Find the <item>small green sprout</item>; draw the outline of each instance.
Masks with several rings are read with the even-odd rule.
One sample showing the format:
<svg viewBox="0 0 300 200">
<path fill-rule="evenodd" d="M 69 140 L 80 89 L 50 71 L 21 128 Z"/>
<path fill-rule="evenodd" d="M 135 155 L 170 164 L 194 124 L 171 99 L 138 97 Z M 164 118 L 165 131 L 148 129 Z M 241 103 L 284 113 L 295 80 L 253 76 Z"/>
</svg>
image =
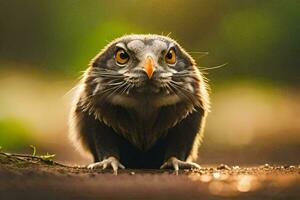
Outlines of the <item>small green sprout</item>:
<svg viewBox="0 0 300 200">
<path fill-rule="evenodd" d="M 52 159 L 57 155 L 55 154 L 49 154 L 47 151 L 46 155 L 40 155 L 39 157 L 44 161 L 52 161 Z"/>
<path fill-rule="evenodd" d="M 35 146 L 34 145 L 30 145 L 30 146 L 33 150 L 32 156 L 34 157 L 38 157 L 39 158 L 43 161 L 48 162 L 52 162 L 53 158 L 57 155 L 55 154 L 49 154 L 48 152 L 44 155 L 37 155 L 37 150 Z"/>
<path fill-rule="evenodd" d="M 30 145 L 30 146 L 33 150 L 32 156 L 36 156 L 36 147 L 34 145 Z"/>
</svg>

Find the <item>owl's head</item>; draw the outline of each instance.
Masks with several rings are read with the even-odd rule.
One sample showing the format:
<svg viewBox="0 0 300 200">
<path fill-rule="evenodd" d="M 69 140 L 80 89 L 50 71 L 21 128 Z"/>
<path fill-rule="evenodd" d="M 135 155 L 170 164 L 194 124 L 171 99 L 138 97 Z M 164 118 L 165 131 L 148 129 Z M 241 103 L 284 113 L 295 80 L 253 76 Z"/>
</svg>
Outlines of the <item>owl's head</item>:
<svg viewBox="0 0 300 200">
<path fill-rule="evenodd" d="M 93 59 L 87 72 L 85 82 L 90 92 L 89 96 L 93 97 L 98 102 L 104 101 L 123 106 L 131 107 L 140 104 L 145 104 L 159 107 L 160 106 L 175 104 L 181 101 L 193 104 L 199 104 L 199 100 L 201 93 L 206 92 L 204 81 L 192 58 L 177 42 L 165 36 L 155 35 L 128 35 L 117 39 L 109 44 Z"/>
</svg>

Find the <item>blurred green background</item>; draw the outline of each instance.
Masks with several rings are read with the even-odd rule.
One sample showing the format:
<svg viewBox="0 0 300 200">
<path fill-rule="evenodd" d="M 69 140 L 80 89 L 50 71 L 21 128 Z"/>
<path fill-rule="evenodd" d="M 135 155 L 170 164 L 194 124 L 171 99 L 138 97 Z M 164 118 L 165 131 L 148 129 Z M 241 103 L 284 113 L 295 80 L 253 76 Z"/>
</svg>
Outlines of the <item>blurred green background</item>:
<svg viewBox="0 0 300 200">
<path fill-rule="evenodd" d="M 167 35 L 177 40 L 197 61 L 199 67 L 212 67 L 227 63 L 225 67 L 209 70 L 206 76 L 210 81 L 211 89 L 212 111 L 209 116 L 203 145 L 200 151 L 199 162 L 206 164 L 222 162 L 232 164 L 299 163 L 300 143 L 300 1 L 296 0 L 281 1 L 277 0 L 262 1 L 256 0 L 239 1 L 235 0 L 191 0 L 187 1 L 177 0 L 161 1 L 157 0 L 145 1 L 134 0 L 96 1 L 86 0 L 52 1 L 44 0 L 10 1 L 0 0 L 0 146 L 7 151 L 30 152 L 29 144 L 33 144 L 42 152 L 50 151 L 57 154 L 58 159 L 70 163 L 89 163 L 88 159 L 82 158 L 74 149 L 68 140 L 67 131 L 67 117 L 72 94 L 69 90 L 78 82 L 78 78 L 89 62 L 107 43 L 116 37 L 132 33 L 153 33 Z M 208 56 L 195 52 L 209 52 Z"/>
</svg>

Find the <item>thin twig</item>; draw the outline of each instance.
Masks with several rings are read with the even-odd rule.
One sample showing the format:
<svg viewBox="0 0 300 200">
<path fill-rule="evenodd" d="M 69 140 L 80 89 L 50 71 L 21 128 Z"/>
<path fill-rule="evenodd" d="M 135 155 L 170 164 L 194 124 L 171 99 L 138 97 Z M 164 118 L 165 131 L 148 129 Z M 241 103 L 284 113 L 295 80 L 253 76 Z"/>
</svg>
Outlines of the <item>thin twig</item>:
<svg viewBox="0 0 300 200">
<path fill-rule="evenodd" d="M 0 152 L 0 154 L 10 157 L 14 157 L 19 159 L 22 158 L 27 158 L 36 159 L 40 161 L 48 163 L 46 162 L 48 161 L 38 156 L 29 155 L 27 154 L 11 153 Z M 53 164 L 64 167 L 69 168 L 74 168 L 74 167 L 62 164 L 52 160 L 47 162 L 51 162 Z M 20 159 L 23 160 L 24 162 L 24 159 Z"/>
</svg>

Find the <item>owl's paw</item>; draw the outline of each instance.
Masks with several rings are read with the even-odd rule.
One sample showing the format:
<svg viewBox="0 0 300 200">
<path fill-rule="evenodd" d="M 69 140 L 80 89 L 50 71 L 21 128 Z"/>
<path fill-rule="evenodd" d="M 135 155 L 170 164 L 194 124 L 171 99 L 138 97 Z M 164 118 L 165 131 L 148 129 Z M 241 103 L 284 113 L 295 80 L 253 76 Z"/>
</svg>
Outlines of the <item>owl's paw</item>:
<svg viewBox="0 0 300 200">
<path fill-rule="evenodd" d="M 176 157 L 172 157 L 168 159 L 160 168 L 161 169 L 173 168 L 175 170 L 175 174 L 178 175 L 179 169 L 201 169 L 200 165 L 197 164 L 197 163 L 182 161 L 176 158 Z"/>
<path fill-rule="evenodd" d="M 124 165 L 121 164 L 117 158 L 110 156 L 112 157 L 109 157 L 100 162 L 93 163 L 87 166 L 88 169 L 93 169 L 102 167 L 102 169 L 106 169 L 107 167 L 111 167 L 113 169 L 113 173 L 117 176 L 118 168 L 125 169 Z"/>
</svg>

